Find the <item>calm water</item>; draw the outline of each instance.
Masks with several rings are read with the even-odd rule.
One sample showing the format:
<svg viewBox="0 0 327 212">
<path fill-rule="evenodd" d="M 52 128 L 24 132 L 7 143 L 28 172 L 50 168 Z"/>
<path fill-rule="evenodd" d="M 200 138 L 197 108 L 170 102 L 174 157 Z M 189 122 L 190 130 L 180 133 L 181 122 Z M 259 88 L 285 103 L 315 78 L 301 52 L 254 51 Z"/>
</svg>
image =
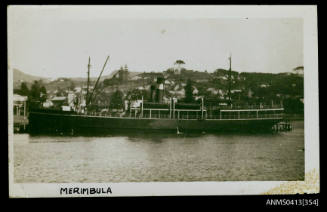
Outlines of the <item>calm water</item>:
<svg viewBox="0 0 327 212">
<path fill-rule="evenodd" d="M 197 135 L 153 134 L 113 135 L 85 137 L 49 136 L 31 136 L 27 134 L 15 134 L 14 139 L 14 174 L 15 182 L 21 183 L 34 182 L 54 182 L 58 183 L 69 182 L 138 182 L 161 181 L 228 181 L 261 180 L 304 180 L 304 125 L 303 121 L 292 122 L 294 131 L 275 134 L 247 135 L 215 135 L 211 134 Z"/>
</svg>

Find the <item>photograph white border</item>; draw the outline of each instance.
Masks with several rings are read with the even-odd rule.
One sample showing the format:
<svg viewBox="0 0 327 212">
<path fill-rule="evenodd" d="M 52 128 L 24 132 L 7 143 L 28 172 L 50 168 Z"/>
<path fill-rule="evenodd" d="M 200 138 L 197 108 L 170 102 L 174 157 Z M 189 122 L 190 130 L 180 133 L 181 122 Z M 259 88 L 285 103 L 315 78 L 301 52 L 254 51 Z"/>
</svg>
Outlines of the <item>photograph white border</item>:
<svg viewBox="0 0 327 212">
<path fill-rule="evenodd" d="M 235 181 L 213 182 L 170 182 L 128 183 L 16 183 L 14 181 L 13 128 L 13 74 L 10 68 L 10 61 L 8 60 L 8 130 L 9 178 L 9 196 L 14 198 L 21 197 L 78 197 L 85 196 L 89 197 L 94 196 L 162 196 L 215 195 L 242 195 L 265 194 L 277 194 L 280 192 L 284 194 L 303 193 L 320 193 L 319 146 L 319 113 L 318 72 L 317 7 L 313 5 L 299 6 L 189 6 L 83 6 L 84 7 L 94 7 L 93 9 L 99 10 L 98 14 L 94 19 L 101 18 L 102 11 L 111 15 L 113 19 L 129 18 L 148 19 L 189 19 L 222 18 L 226 19 L 231 18 L 303 18 L 304 62 L 304 79 L 305 123 L 305 181 Z M 73 187 L 87 188 L 94 187 L 111 188 L 112 193 L 99 195 L 60 195 L 60 188 L 75 188 Z M 78 12 L 78 6 L 61 6 L 25 6 L 28 7 L 34 7 L 43 10 L 49 10 L 60 9 L 64 7 L 71 7 L 73 12 Z M 21 6 L 8 6 L 7 10 L 8 14 L 8 20 L 12 8 Z M 280 188 L 275 191 L 274 188 Z"/>
</svg>

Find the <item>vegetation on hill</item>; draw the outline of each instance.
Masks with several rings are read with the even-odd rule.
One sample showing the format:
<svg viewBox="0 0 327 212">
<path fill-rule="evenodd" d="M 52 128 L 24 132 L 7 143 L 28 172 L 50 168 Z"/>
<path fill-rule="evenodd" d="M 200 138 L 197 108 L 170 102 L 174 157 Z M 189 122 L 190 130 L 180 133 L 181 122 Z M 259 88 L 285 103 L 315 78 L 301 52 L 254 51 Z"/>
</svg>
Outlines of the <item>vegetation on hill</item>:
<svg viewBox="0 0 327 212">
<path fill-rule="evenodd" d="M 28 87 L 26 83 L 27 82 L 22 82 L 20 88 L 18 89 L 14 89 L 14 93 L 24 96 L 27 96 L 28 98 L 28 104 L 29 108 L 39 108 L 42 104 L 42 103 L 46 101 L 47 97 L 47 91 L 41 79 L 38 81 L 34 81 L 30 89 Z"/>
<path fill-rule="evenodd" d="M 143 97 L 146 101 L 150 96 L 150 86 L 153 85 L 158 77 L 164 77 L 165 81 L 165 98 L 176 97 L 180 101 L 189 103 L 197 101 L 202 97 L 206 100 L 211 100 L 215 99 L 218 102 L 224 102 L 228 99 L 229 77 L 229 70 L 222 69 L 218 69 L 211 73 L 191 70 L 180 67 L 185 63 L 182 61 L 176 61 L 176 65 L 180 68 L 177 72 L 176 69 L 170 68 L 162 72 L 146 72 L 133 75 L 133 78 L 118 77 L 108 78 L 101 81 L 97 89 L 98 93 L 93 101 L 99 105 L 109 105 L 117 107 L 122 107 L 121 99 L 137 100 Z M 304 106 L 303 101 L 304 91 L 303 76 L 295 73 L 280 73 L 276 74 L 268 73 L 254 73 L 244 72 L 240 73 L 234 70 L 231 73 L 231 98 L 233 104 L 264 104 L 268 105 L 275 104 L 283 104 L 287 113 L 303 113 Z M 39 94 L 30 94 L 29 87 L 35 91 L 39 89 L 36 93 L 41 92 L 40 87 L 44 86 L 43 93 L 46 89 L 49 95 L 55 95 L 51 93 L 56 90 L 56 95 L 66 95 L 68 90 L 72 91 L 74 88 L 86 86 L 86 81 L 77 81 L 72 78 L 59 78 L 57 80 L 45 83 L 41 81 L 37 81 L 39 85 L 31 85 L 22 82 L 15 92 L 25 96 L 27 94 L 35 97 Z M 91 85 L 94 85 L 94 81 L 91 81 Z M 130 76 L 132 72 L 127 75 Z M 117 101 L 112 98 L 118 99 Z"/>
</svg>

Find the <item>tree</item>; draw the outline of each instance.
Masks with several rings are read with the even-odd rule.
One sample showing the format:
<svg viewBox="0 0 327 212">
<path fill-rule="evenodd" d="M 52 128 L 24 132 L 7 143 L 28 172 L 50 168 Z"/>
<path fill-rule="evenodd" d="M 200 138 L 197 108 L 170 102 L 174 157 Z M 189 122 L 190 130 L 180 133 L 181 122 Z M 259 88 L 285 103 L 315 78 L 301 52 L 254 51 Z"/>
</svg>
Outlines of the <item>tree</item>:
<svg viewBox="0 0 327 212">
<path fill-rule="evenodd" d="M 66 93 L 64 89 L 60 87 L 57 88 L 56 96 L 66 96 Z"/>
<path fill-rule="evenodd" d="M 175 74 L 174 73 L 174 72 L 173 68 L 169 68 L 164 72 L 166 72 L 168 76 Z"/>
<path fill-rule="evenodd" d="M 112 94 L 110 98 L 110 102 L 109 107 L 111 108 L 118 109 L 122 109 L 124 105 L 123 102 L 123 93 L 119 90 L 116 91 Z"/>
<path fill-rule="evenodd" d="M 113 85 L 118 84 L 118 79 L 114 78 L 109 78 L 111 79 L 104 79 L 103 84 L 104 87 L 112 86 Z"/>
<path fill-rule="evenodd" d="M 29 96 L 30 92 L 28 88 L 26 83 L 24 82 L 22 82 L 19 89 L 14 89 L 14 93 L 16 93 L 23 96 Z"/>
<path fill-rule="evenodd" d="M 289 99 L 285 99 L 284 98 L 283 105 L 285 109 L 285 113 L 294 114 L 292 113 L 303 114 L 304 112 L 304 105 L 299 99 L 293 98 L 287 98 Z"/>
<path fill-rule="evenodd" d="M 47 93 L 46 88 L 42 85 L 40 89 L 40 102 L 42 103 L 46 101 L 47 97 Z"/>
<path fill-rule="evenodd" d="M 185 64 L 186 63 L 182 60 L 176 60 L 174 64 L 178 66 L 179 70 L 181 70 L 181 65 Z"/>
<path fill-rule="evenodd" d="M 29 94 L 29 90 L 25 82 L 22 82 L 21 84 L 20 91 L 21 95 L 26 96 L 30 95 Z"/>
<path fill-rule="evenodd" d="M 105 108 L 109 106 L 110 100 L 110 94 L 105 92 L 104 93 L 103 89 L 101 93 L 100 90 L 98 94 L 94 96 L 94 98 L 92 102 L 94 102 L 94 104 L 95 104 L 100 108 Z"/>
<path fill-rule="evenodd" d="M 73 91 L 75 89 L 75 85 L 73 81 L 71 81 L 69 86 L 69 90 Z"/>
<path fill-rule="evenodd" d="M 130 91 L 127 93 L 127 97 L 128 96 L 130 100 L 138 100 L 142 99 L 142 95 L 145 100 L 147 98 L 147 94 L 145 90 L 134 89 Z"/>
<path fill-rule="evenodd" d="M 42 103 L 46 100 L 46 89 L 43 85 L 42 81 L 34 81 L 34 82 L 31 87 L 31 89 L 29 93 L 29 102 L 31 103 L 31 107 L 40 107 Z"/>
<path fill-rule="evenodd" d="M 194 101 L 193 92 L 193 88 L 191 79 L 189 79 L 188 78 L 187 83 L 185 87 L 185 102 L 190 103 Z"/>
<path fill-rule="evenodd" d="M 41 87 L 39 82 L 38 81 L 34 81 L 34 82 L 31 87 L 30 96 L 32 100 L 39 100 L 40 96 L 40 88 L 41 90 L 40 86 Z"/>
<path fill-rule="evenodd" d="M 177 60 L 176 59 L 175 64 L 180 65 L 182 65 L 186 63 L 182 60 Z"/>
</svg>

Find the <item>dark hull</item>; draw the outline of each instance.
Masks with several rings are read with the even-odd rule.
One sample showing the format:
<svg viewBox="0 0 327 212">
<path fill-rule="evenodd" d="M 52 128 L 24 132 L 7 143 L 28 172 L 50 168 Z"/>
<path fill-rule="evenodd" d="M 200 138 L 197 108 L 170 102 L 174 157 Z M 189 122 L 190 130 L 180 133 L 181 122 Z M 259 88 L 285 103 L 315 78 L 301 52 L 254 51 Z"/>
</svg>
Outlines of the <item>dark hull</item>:
<svg viewBox="0 0 327 212">
<path fill-rule="evenodd" d="M 131 131 L 169 131 L 176 132 L 177 130 L 184 132 L 193 132 L 197 131 L 202 132 L 249 132 L 270 131 L 274 125 L 280 121 L 280 119 L 266 119 L 222 120 L 188 120 L 166 119 L 127 118 L 127 117 L 120 118 L 77 115 L 67 114 L 67 115 L 52 113 L 43 113 L 31 112 L 29 115 L 29 129 L 30 133 L 82 133 L 105 132 L 110 132 L 126 130 Z"/>
</svg>

